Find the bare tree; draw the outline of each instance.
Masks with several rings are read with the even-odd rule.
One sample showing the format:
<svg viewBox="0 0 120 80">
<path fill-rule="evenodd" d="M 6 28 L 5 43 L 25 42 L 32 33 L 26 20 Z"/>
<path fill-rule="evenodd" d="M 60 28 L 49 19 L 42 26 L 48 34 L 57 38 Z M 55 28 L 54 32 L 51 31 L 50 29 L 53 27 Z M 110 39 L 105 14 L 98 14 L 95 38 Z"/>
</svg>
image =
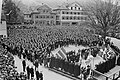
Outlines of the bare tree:
<svg viewBox="0 0 120 80">
<path fill-rule="evenodd" d="M 115 29 L 119 27 L 120 21 L 120 6 L 118 4 L 119 2 L 117 1 L 115 2 L 111 0 L 103 0 L 105 1 L 101 0 L 97 0 L 92 3 L 93 4 L 88 5 L 86 9 L 88 10 L 88 12 L 89 22 L 87 22 L 89 26 L 93 28 L 95 31 L 99 32 L 101 36 L 102 36 L 105 41 L 106 37 L 110 31 L 115 31 L 112 29 Z"/>
</svg>

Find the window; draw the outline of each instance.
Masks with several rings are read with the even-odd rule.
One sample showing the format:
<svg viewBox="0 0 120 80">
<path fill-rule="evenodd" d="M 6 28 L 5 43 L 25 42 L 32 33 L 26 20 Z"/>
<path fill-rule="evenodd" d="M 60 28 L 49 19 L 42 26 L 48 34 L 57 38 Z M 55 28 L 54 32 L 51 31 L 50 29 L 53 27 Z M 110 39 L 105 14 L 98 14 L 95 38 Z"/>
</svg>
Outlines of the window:
<svg viewBox="0 0 120 80">
<path fill-rule="evenodd" d="M 43 10 L 43 14 L 44 13 L 47 11 Z"/>
<path fill-rule="evenodd" d="M 42 17 L 45 18 L 45 16 Z"/>
<path fill-rule="evenodd" d="M 62 19 L 64 20 L 65 18 L 63 15 Z"/>
<path fill-rule="evenodd" d="M 71 10 L 73 10 L 73 7 L 71 7 Z"/>
<path fill-rule="evenodd" d="M 67 20 L 70 18 L 67 16 L 66 19 Z"/>
<path fill-rule="evenodd" d="M 29 15 L 29 18 L 31 18 L 31 15 Z"/>
<path fill-rule="evenodd" d="M 40 18 L 43 18 L 41 15 Z"/>
<path fill-rule="evenodd" d="M 72 20 L 72 16 L 71 15 L 70 20 Z"/>
<path fill-rule="evenodd" d="M 74 16 L 74 20 L 76 20 L 76 16 Z"/>
<path fill-rule="evenodd" d="M 46 14 L 47 13 L 50 11 L 46 10 Z"/>
<path fill-rule="evenodd" d="M 62 13 L 63 14 L 65 14 L 64 10 Z"/>
<path fill-rule="evenodd" d="M 78 20 L 80 20 L 80 17 L 77 17 Z"/>
<path fill-rule="evenodd" d="M 54 18 L 52 15 L 51 18 Z"/>
<path fill-rule="evenodd" d="M 80 10 L 80 8 L 77 9 Z"/>
<path fill-rule="evenodd" d="M 76 6 L 75 9 L 76 11 Z"/>
<path fill-rule="evenodd" d="M 83 15 L 83 12 L 81 12 L 81 15 Z"/>
<path fill-rule="evenodd" d="M 84 20 L 87 20 L 87 17 L 84 17 Z"/>
<path fill-rule="evenodd" d="M 48 18 L 49 18 L 49 16 L 45 17 Z"/>
<path fill-rule="evenodd" d="M 76 15 L 76 12 L 73 13 Z"/>
<path fill-rule="evenodd" d="M 70 14 L 73 14 L 71 11 Z"/>
<path fill-rule="evenodd" d="M 69 14 L 69 12 L 66 12 L 66 14 Z"/>
<path fill-rule="evenodd" d="M 81 17 L 81 20 L 83 20 L 83 17 Z"/>
<path fill-rule="evenodd" d="M 78 15 L 80 15 L 80 12 L 78 12 Z"/>
<path fill-rule="evenodd" d="M 38 18 L 38 15 L 36 15 L 36 18 Z"/>
<path fill-rule="evenodd" d="M 36 21 L 35 20 L 35 24 L 38 24 L 40 22 Z"/>
<path fill-rule="evenodd" d="M 59 16 L 56 16 L 56 20 L 59 20 Z"/>
</svg>

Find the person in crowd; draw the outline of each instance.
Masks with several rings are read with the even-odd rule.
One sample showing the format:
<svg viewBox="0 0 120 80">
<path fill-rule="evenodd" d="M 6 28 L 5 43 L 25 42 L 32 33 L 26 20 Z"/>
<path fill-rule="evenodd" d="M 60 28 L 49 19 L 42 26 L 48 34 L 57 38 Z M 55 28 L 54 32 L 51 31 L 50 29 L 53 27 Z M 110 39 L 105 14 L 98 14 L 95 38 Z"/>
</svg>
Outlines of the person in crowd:
<svg viewBox="0 0 120 80">
<path fill-rule="evenodd" d="M 91 48 L 92 47 L 96 47 L 97 43 L 101 48 L 104 45 L 103 40 L 97 36 L 91 34 L 91 32 L 87 31 L 86 30 L 82 28 L 70 27 L 69 28 L 67 27 L 58 28 L 54 27 L 55 28 L 43 27 L 45 28 L 40 28 L 20 29 L 12 29 L 8 30 L 9 38 L 7 40 L 3 40 L 4 42 L 3 44 L 1 43 L 3 46 L 4 47 L 8 46 L 7 49 L 9 52 L 9 46 L 14 46 L 13 50 L 13 54 L 15 55 L 19 55 L 20 57 L 19 50 L 19 49 L 22 50 L 19 46 L 23 45 L 22 46 L 25 51 L 24 52 L 25 54 L 22 53 L 25 59 L 26 57 L 29 61 L 34 62 L 34 60 L 38 59 L 38 61 L 35 61 L 35 71 L 38 66 L 38 62 L 42 65 L 44 59 L 47 59 L 46 54 L 51 54 L 51 51 L 58 48 L 59 47 L 73 45 L 77 44 L 80 45 L 86 46 Z M 77 63 L 79 60 L 79 53 L 77 56 L 73 50 L 72 52 L 68 52 L 66 62 L 65 62 L 61 60 L 62 63 L 65 63 L 65 67 L 64 64 L 59 65 L 62 66 L 62 70 L 67 71 L 69 70 L 66 68 L 70 67 L 68 66 L 69 62 Z M 86 50 L 82 50 L 84 51 L 81 53 L 85 60 L 86 58 L 87 60 L 88 52 L 89 52 L 86 48 Z M 29 69 L 26 71 L 31 73 L 31 77 L 34 77 L 34 71 L 33 67 Z M 93 57 L 96 57 L 97 54 L 96 54 L 98 50 L 93 49 L 91 53 L 92 53 Z M 55 67 L 54 62 L 55 62 L 54 59 L 50 59 L 53 60 L 50 64 L 50 67 L 53 68 Z M 25 70 L 26 65 L 24 61 L 21 62 L 24 64 L 23 69 L 24 72 Z M 115 50 L 120 51 L 115 46 L 111 45 Z M 107 44 L 105 45 L 109 44 L 109 41 L 106 41 Z M 44 75 L 40 73 L 42 76 Z M 6 51 L 5 53 L 7 53 Z M 84 57 L 83 55 L 84 53 Z M 59 67 L 58 65 L 57 67 Z M 73 67 L 72 65 L 71 67 Z M 33 53 L 35 54 L 32 54 Z M 48 61 L 47 62 L 48 64 Z"/>
<path fill-rule="evenodd" d="M 26 67 L 26 63 L 25 58 L 22 62 L 23 68 L 23 72 L 25 72 Z"/>
<path fill-rule="evenodd" d="M 27 78 L 30 79 L 30 69 L 29 64 L 26 69 L 27 71 Z"/>
<path fill-rule="evenodd" d="M 34 78 L 34 69 L 32 65 L 30 69 L 31 77 L 32 78 Z"/>
<path fill-rule="evenodd" d="M 36 80 L 39 80 L 40 76 L 39 77 L 39 72 L 40 71 L 36 70 Z"/>
<path fill-rule="evenodd" d="M 39 74 L 40 80 L 43 80 L 43 74 L 41 70 Z"/>
<path fill-rule="evenodd" d="M 36 62 L 34 63 L 35 67 L 35 72 L 36 70 L 39 66 L 38 59 L 34 61 Z"/>
</svg>

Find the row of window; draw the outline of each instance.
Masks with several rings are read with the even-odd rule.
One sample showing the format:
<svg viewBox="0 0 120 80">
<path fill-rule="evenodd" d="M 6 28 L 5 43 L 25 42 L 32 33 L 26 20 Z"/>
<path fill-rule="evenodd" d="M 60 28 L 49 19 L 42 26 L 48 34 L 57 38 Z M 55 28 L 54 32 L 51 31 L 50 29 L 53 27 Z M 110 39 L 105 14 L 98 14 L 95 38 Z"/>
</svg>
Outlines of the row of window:
<svg viewBox="0 0 120 80">
<path fill-rule="evenodd" d="M 71 12 L 63 11 L 62 14 L 68 14 L 79 15 L 88 15 L 84 12 Z"/>
<path fill-rule="evenodd" d="M 27 18 L 31 18 L 31 15 L 24 15 L 26 19 Z"/>
<path fill-rule="evenodd" d="M 70 7 L 71 10 L 82 10 L 82 8 L 78 7 Z"/>
<path fill-rule="evenodd" d="M 87 17 L 84 17 L 80 16 L 82 17 L 78 16 L 64 16 L 63 15 L 62 20 L 87 20 Z"/>
<path fill-rule="evenodd" d="M 54 21 L 35 21 L 35 24 L 43 25 L 47 25 L 54 24 Z"/>
<path fill-rule="evenodd" d="M 49 13 L 51 11 L 47 10 L 40 10 L 38 9 L 39 12 L 44 13 Z"/>
<path fill-rule="evenodd" d="M 55 16 L 43 15 L 36 15 L 35 18 L 47 19 L 53 19 L 54 17 Z"/>
</svg>

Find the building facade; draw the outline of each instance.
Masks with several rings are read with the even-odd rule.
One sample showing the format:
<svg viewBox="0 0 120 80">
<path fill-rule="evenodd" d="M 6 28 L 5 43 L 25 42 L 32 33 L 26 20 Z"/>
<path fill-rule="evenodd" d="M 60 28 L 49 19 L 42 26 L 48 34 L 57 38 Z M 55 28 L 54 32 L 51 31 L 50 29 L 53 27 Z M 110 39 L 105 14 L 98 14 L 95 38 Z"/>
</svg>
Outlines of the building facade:
<svg viewBox="0 0 120 80">
<path fill-rule="evenodd" d="M 26 24 L 30 24 L 32 21 L 31 13 L 29 12 L 25 13 L 24 14 L 24 23 Z"/>
<path fill-rule="evenodd" d="M 84 22 L 86 21 L 90 21 L 88 19 L 87 13 L 86 12 L 80 4 L 76 2 L 74 2 L 70 4 L 63 4 L 63 5 L 58 7 L 58 8 L 52 10 L 49 6 L 45 5 L 43 5 L 39 7 L 37 7 L 36 11 L 34 11 L 30 14 L 25 14 L 25 19 L 28 23 L 31 19 L 32 20 L 34 25 L 39 26 L 48 26 L 57 25 L 68 26 L 79 25 Z"/>
<path fill-rule="evenodd" d="M 55 10 L 57 14 L 56 15 L 56 25 L 70 26 L 71 25 L 79 25 L 83 22 L 88 21 L 88 17 L 86 11 L 84 11 L 84 10 L 80 4 L 76 2 L 69 4 L 65 4 L 61 6 L 57 9 L 54 9 L 54 12 Z"/>
<path fill-rule="evenodd" d="M 36 12 L 33 12 L 31 13 L 33 22 L 34 22 L 34 25 L 43 26 L 48 26 L 55 25 L 56 19 L 56 14 L 52 12 L 52 9 L 46 5 L 44 5 L 40 6 L 39 9 L 38 7 Z"/>
</svg>

